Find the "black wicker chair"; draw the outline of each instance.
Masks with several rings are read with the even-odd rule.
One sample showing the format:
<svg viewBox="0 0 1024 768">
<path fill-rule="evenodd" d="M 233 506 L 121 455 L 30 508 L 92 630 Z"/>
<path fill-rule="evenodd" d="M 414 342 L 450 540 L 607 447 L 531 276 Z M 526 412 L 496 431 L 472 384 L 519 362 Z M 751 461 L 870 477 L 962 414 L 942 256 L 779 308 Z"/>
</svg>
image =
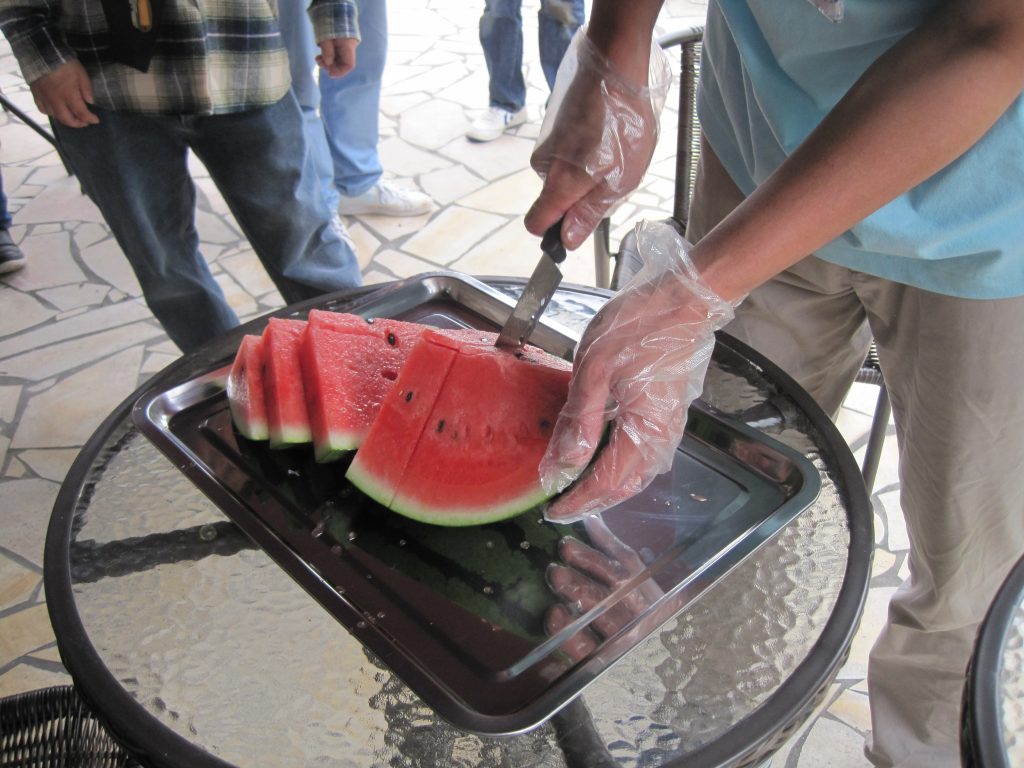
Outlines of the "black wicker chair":
<svg viewBox="0 0 1024 768">
<path fill-rule="evenodd" d="M 107 732 L 72 686 L 56 686 L 0 699 L 0 768 L 126 768 L 139 765 Z"/>
</svg>

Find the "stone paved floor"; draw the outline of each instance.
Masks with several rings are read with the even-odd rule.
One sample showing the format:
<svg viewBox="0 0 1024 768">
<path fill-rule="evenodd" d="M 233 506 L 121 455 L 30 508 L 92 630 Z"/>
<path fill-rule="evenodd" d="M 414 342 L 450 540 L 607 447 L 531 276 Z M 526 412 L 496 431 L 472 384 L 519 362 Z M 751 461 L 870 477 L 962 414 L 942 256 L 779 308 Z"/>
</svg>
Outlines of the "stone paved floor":
<svg viewBox="0 0 1024 768">
<path fill-rule="evenodd" d="M 0 162 L 14 220 L 13 235 L 28 256 L 27 267 L 0 280 L 0 696 L 66 682 L 46 612 L 42 578 L 42 553 L 47 520 L 61 482 L 76 453 L 104 416 L 139 384 L 179 355 L 142 302 L 136 281 L 96 209 L 83 197 L 48 143 L 12 116 L 0 113 Z M 522 227 L 521 218 L 540 186 L 528 164 L 546 92 L 536 59 L 536 0 L 525 3 L 530 122 L 491 144 L 469 144 L 463 133 L 486 104 L 486 74 L 476 36 L 476 17 L 455 0 L 390 0 L 390 53 L 384 87 L 381 152 L 388 174 L 429 194 L 438 204 L 430 214 L 412 218 L 355 217 L 347 219 L 368 284 L 442 268 L 482 275 L 527 275 L 535 262 L 537 243 Z M 898 509 L 894 439 L 889 439 L 873 497 L 877 544 L 871 593 L 857 640 L 821 711 L 777 754 L 774 765 L 795 768 L 865 766 L 860 745 L 870 726 L 865 692 L 866 654 L 883 621 L 886 601 L 904 574 L 908 542 Z M 204 252 L 236 311 L 246 319 L 282 306 L 281 301 L 200 165 L 193 167 L 200 191 L 198 221 Z M 641 216 L 664 217 L 671 209 L 675 113 L 671 96 L 659 151 L 644 184 L 613 217 L 613 241 Z M 855 449 L 863 447 L 877 390 L 857 384 L 841 413 L 840 428 Z M 39 118 L 5 40 L 0 43 L 0 90 L 20 108 Z M 670 0 L 661 20 L 661 32 L 702 20 L 703 0 Z M 567 260 L 568 281 L 593 285 L 595 271 L 589 243 Z"/>
</svg>

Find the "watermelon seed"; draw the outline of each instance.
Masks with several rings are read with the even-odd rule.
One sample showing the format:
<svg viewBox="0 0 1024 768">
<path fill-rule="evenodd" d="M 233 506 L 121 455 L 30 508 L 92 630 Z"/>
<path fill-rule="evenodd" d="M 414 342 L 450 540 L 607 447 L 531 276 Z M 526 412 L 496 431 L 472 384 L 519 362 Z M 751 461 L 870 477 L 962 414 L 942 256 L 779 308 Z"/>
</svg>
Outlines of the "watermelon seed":
<svg viewBox="0 0 1024 768">
<path fill-rule="evenodd" d="M 326 526 L 324 521 L 319 521 L 312 530 L 312 537 L 318 538 L 323 535 Z"/>
<path fill-rule="evenodd" d="M 366 322 L 371 325 L 374 324 L 375 320 L 375 318 L 371 318 L 366 318 Z"/>
<path fill-rule="evenodd" d="M 393 346 L 396 344 L 396 340 L 395 336 L 393 332 L 389 332 L 387 338 L 388 344 Z"/>
<path fill-rule="evenodd" d="M 438 424 L 436 430 L 439 434 L 440 433 L 444 430 L 445 424 L 445 420 L 443 419 L 438 422 Z"/>
<path fill-rule="evenodd" d="M 551 426 L 551 422 L 547 419 L 541 419 L 539 423 L 540 428 L 542 432 L 547 432 Z"/>
<path fill-rule="evenodd" d="M 413 396 L 413 391 L 408 391 L 405 396 L 405 400 L 406 402 L 410 402 L 412 400 Z"/>
<path fill-rule="evenodd" d="M 348 541 L 352 542 L 356 540 L 357 536 L 356 532 L 352 531 L 348 531 L 347 537 Z"/>
</svg>

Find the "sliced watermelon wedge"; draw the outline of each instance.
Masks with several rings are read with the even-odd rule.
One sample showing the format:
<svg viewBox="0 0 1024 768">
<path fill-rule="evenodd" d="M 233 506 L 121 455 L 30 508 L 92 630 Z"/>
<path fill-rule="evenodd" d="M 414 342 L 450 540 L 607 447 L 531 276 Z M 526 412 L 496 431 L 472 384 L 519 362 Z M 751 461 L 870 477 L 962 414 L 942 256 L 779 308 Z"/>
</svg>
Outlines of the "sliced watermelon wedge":
<svg viewBox="0 0 1024 768">
<path fill-rule="evenodd" d="M 389 345 L 374 334 L 333 330 L 311 319 L 302 337 L 300 356 L 302 375 L 316 461 L 323 462 L 335 460 L 361 445 L 388 392 L 392 387 L 407 356 L 406 348 Z"/>
<path fill-rule="evenodd" d="M 448 526 L 476 525 L 510 518 L 538 505 L 549 497 L 540 484 L 538 467 L 567 394 L 571 364 L 535 350 L 515 353 L 497 348 L 477 335 L 426 332 L 414 347 L 346 475 L 353 484 L 385 506 L 414 520 Z"/>
<path fill-rule="evenodd" d="M 306 321 L 278 318 L 270 318 L 263 334 L 265 365 L 264 389 L 268 421 L 269 443 L 271 448 L 285 448 L 293 445 L 311 442 L 312 436 L 304 391 L 299 354 L 301 337 L 306 326 Z"/>
<path fill-rule="evenodd" d="M 254 335 L 245 335 L 242 340 L 228 376 L 226 384 L 226 392 L 232 419 L 239 433 L 249 439 L 258 441 L 267 440 L 269 436 L 267 412 L 264 394 L 264 361 L 262 337 Z"/>
</svg>

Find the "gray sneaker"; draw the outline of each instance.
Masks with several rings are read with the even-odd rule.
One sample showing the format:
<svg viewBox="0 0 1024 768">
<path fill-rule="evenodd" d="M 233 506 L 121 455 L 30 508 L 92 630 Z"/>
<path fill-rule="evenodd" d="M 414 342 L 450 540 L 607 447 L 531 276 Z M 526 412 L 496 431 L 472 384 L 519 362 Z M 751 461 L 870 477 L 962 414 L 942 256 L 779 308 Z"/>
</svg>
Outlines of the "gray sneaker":
<svg viewBox="0 0 1024 768">
<path fill-rule="evenodd" d="M 16 271 L 24 267 L 26 260 L 24 255 L 19 246 L 13 241 L 8 230 L 0 230 L 0 274 L 4 274 Z"/>
<path fill-rule="evenodd" d="M 428 196 L 418 191 L 398 186 L 389 181 L 381 180 L 363 194 L 355 197 L 342 196 L 338 208 L 339 212 L 346 215 L 375 214 L 393 216 L 412 216 L 428 213 L 433 207 L 433 202 Z"/>
</svg>

